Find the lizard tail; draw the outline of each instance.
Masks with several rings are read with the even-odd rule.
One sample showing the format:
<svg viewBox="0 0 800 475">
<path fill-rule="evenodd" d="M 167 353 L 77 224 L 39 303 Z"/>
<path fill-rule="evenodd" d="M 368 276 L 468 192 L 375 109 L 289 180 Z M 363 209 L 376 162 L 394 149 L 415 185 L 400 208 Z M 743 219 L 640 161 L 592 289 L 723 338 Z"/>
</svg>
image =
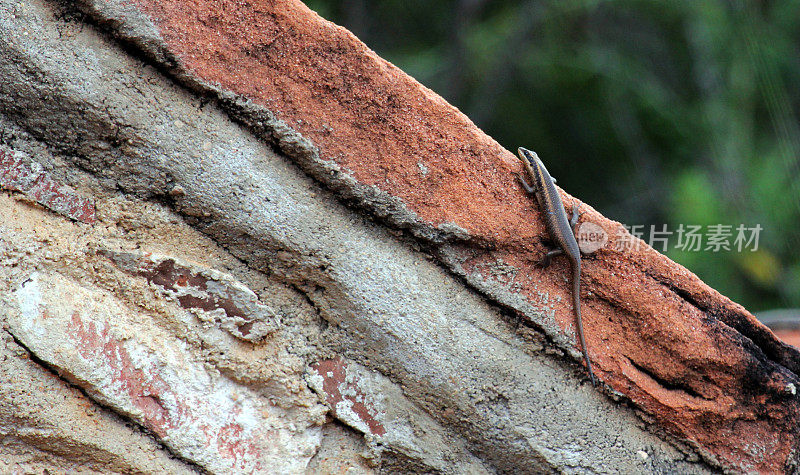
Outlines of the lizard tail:
<svg viewBox="0 0 800 475">
<path fill-rule="evenodd" d="M 573 263 L 573 292 L 572 292 L 576 318 L 577 332 L 582 349 L 590 379 L 593 386 L 596 386 L 596 380 L 592 370 L 592 368 L 587 346 L 585 341 L 581 315 L 580 296 L 580 278 L 581 272 L 580 265 L 580 261 Z"/>
</svg>

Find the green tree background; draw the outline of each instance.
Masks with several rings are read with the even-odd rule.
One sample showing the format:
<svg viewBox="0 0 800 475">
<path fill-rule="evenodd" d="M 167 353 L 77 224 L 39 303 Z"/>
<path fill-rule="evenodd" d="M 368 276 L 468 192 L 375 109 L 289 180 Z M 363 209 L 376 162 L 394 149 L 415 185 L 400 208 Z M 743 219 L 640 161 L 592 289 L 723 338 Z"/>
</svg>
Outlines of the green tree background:
<svg viewBox="0 0 800 475">
<path fill-rule="evenodd" d="M 450 101 L 510 151 L 524 145 L 538 152 L 561 187 L 613 219 L 631 225 L 643 225 L 645 241 L 651 225 L 676 232 L 679 225 L 731 225 L 734 239 L 738 225 L 761 226 L 758 251 L 689 252 L 676 249 L 677 236 L 671 235 L 667 255 L 693 271 L 713 287 L 753 311 L 800 307 L 800 132 L 796 114 L 800 93 L 800 5 L 795 1 L 572 1 L 452 0 L 431 2 L 419 0 L 310 0 L 306 3 L 322 16 L 351 30 L 375 51 Z"/>
</svg>

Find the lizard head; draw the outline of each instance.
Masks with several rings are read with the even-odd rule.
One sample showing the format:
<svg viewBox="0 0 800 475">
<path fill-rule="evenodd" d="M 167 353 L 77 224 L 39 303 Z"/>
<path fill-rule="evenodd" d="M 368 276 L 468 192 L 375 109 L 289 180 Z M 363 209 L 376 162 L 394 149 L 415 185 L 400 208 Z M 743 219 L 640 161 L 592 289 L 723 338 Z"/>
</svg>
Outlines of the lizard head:
<svg viewBox="0 0 800 475">
<path fill-rule="evenodd" d="M 542 164 L 541 161 L 536 153 L 527 149 L 523 147 L 519 147 L 518 152 L 520 159 L 524 162 L 526 162 L 535 168 L 543 165 Z"/>
<path fill-rule="evenodd" d="M 547 173 L 547 170 L 543 163 L 536 153 L 523 147 L 518 147 L 518 153 L 520 158 L 527 167 L 528 165 L 531 169 L 531 173 L 538 176 L 542 172 L 546 174 L 549 178 L 549 173 Z"/>
<path fill-rule="evenodd" d="M 533 178 L 535 188 L 540 189 L 547 183 L 556 181 L 551 177 L 545 166 L 536 153 L 523 147 L 518 147 L 518 153 L 520 158 L 528 172 Z"/>
</svg>

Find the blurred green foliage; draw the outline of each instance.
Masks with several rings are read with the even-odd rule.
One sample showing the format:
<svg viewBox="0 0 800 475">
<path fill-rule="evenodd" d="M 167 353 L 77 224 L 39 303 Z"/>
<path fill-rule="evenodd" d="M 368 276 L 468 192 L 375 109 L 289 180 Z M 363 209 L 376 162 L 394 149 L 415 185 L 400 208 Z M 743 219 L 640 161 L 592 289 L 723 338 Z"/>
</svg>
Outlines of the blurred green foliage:
<svg viewBox="0 0 800 475">
<path fill-rule="evenodd" d="M 521 145 L 537 151 L 563 188 L 611 218 L 627 224 L 676 230 L 679 225 L 731 224 L 734 238 L 737 225 L 761 226 L 758 251 L 676 251 L 677 237 L 670 237 L 668 255 L 690 269 L 715 288 L 754 311 L 785 307 L 800 307 L 800 134 L 796 113 L 800 98 L 800 6 L 793 1 L 570 1 L 452 0 L 431 2 L 418 0 L 309 0 L 308 5 L 324 17 L 350 29 L 370 47 L 451 102 L 510 151 Z"/>
</svg>

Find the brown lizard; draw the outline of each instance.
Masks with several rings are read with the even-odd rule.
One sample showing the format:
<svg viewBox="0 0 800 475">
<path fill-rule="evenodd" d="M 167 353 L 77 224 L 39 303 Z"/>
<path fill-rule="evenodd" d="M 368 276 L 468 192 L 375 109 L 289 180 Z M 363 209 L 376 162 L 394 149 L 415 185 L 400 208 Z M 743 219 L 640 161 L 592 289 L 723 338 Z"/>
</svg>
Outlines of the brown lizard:
<svg viewBox="0 0 800 475">
<path fill-rule="evenodd" d="M 563 254 L 567 256 L 570 261 L 573 277 L 572 295 L 575 311 L 577 332 L 592 384 L 596 384 L 587 347 L 584 336 L 580 306 L 580 290 L 581 258 L 580 251 L 576 238 L 577 231 L 575 228 L 580 215 L 578 206 L 573 203 L 573 214 L 572 219 L 568 221 L 566 212 L 559 194 L 555 186 L 555 182 L 536 153 L 520 146 L 518 153 L 528 174 L 533 181 L 532 187 L 521 175 L 519 179 L 526 192 L 534 194 L 544 213 L 546 228 L 556 247 L 550 250 L 539 264 L 544 267 L 549 266 L 551 258 Z"/>
</svg>

